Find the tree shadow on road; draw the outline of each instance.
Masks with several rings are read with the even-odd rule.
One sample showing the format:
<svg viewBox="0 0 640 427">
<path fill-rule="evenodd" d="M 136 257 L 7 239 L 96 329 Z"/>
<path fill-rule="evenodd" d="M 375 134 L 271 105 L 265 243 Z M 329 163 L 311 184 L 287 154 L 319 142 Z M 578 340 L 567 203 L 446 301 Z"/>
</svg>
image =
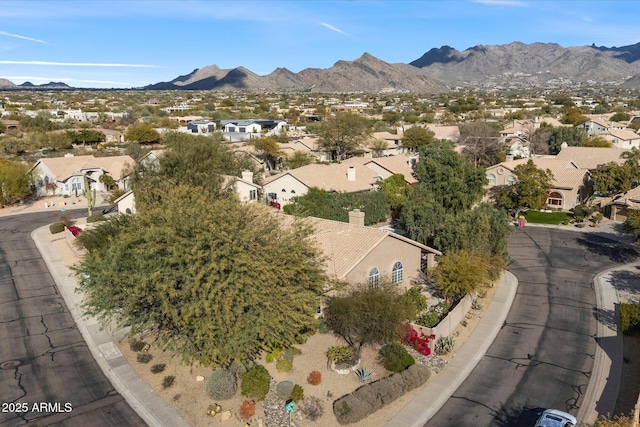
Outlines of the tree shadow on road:
<svg viewBox="0 0 640 427">
<path fill-rule="evenodd" d="M 610 282 L 619 293 L 624 293 L 624 299 L 629 302 L 640 303 L 640 267 L 636 267 L 635 271 L 629 270 L 619 270 L 609 273 Z"/>
<path fill-rule="evenodd" d="M 590 252 L 597 255 L 607 257 L 608 259 L 617 263 L 628 263 L 638 258 L 639 254 L 637 249 L 622 243 L 617 242 L 598 236 L 590 235 L 582 237 L 576 239 L 576 242 L 580 245 L 584 247 Z"/>
<path fill-rule="evenodd" d="M 546 408 L 534 408 L 514 407 L 508 408 L 502 407 L 497 413 L 494 418 L 492 425 L 496 425 L 502 427 L 513 427 L 534 426 L 539 417 Z"/>
</svg>

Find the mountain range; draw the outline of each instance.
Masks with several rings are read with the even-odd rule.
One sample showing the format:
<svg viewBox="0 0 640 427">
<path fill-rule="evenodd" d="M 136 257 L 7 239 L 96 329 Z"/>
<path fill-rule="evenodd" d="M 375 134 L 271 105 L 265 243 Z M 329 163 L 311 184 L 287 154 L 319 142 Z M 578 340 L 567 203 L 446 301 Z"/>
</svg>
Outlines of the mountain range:
<svg viewBox="0 0 640 427">
<path fill-rule="evenodd" d="M 536 43 L 528 44 L 514 42 L 506 45 L 479 45 L 460 51 L 448 46 L 431 49 L 419 58 L 409 63 L 388 63 L 367 53 L 352 61 L 340 60 L 328 69 L 307 68 L 295 73 L 285 68 L 278 68 L 268 75 L 261 76 L 241 66 L 233 69 L 222 69 L 215 65 L 206 66 L 171 80 L 148 85 L 144 89 L 155 90 L 277 91 L 350 92 L 392 92 L 437 93 L 446 92 L 455 87 L 488 87 L 513 86 L 517 81 L 526 86 L 569 85 L 603 83 L 618 84 L 628 88 L 640 88 L 640 43 L 624 47 L 584 46 L 566 48 L 554 43 Z M 0 88 L 70 88 L 66 84 L 52 82 L 46 85 L 34 86 L 27 82 L 19 86 L 0 78 Z"/>
</svg>

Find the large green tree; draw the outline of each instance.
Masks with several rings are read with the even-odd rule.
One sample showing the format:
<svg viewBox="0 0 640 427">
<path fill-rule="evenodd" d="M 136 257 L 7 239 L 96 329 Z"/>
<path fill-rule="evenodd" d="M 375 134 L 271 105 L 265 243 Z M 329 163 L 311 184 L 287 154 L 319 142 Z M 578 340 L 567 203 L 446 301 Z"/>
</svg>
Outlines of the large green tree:
<svg viewBox="0 0 640 427">
<path fill-rule="evenodd" d="M 244 361 L 254 359 L 262 349 L 288 346 L 315 329 L 315 311 L 324 283 L 319 250 L 309 241 L 310 229 L 297 223 L 284 228 L 278 216 L 271 214 L 266 207 L 254 204 L 244 205 L 232 198 L 213 199 L 205 192 L 191 186 L 177 186 L 165 194 L 163 206 L 148 206 L 134 216 L 119 217 L 78 236 L 88 251 L 77 269 L 81 289 L 85 295 L 85 312 L 106 321 L 112 321 L 121 326 L 130 325 L 132 334 L 150 330 L 156 333 L 159 344 L 182 355 L 185 361 L 197 361 L 204 365 L 227 365 L 231 360 Z"/>
<path fill-rule="evenodd" d="M 279 165 L 284 154 L 280 151 L 280 147 L 278 141 L 273 137 L 263 137 L 253 140 L 251 143 L 257 151 L 259 156 L 264 159 L 270 169 L 278 169 Z"/>
<path fill-rule="evenodd" d="M 436 141 L 435 134 L 434 132 L 428 129 L 418 126 L 412 126 L 403 133 L 402 138 L 402 147 L 406 150 L 410 152 L 418 152 L 420 148 L 424 147 L 432 142 Z"/>
<path fill-rule="evenodd" d="M 364 143 L 371 133 L 371 127 L 369 121 L 363 117 L 357 114 L 348 112 L 340 112 L 328 118 L 309 128 L 319 136 L 319 145 L 324 149 L 332 153 L 335 160 L 342 160 L 353 155 L 357 151 L 361 150 Z"/>
<path fill-rule="evenodd" d="M 437 288 L 445 299 L 450 303 L 463 297 L 475 291 L 480 287 L 490 282 L 490 276 L 487 268 L 488 262 L 486 257 L 466 250 L 461 250 L 446 254 L 440 260 L 437 267 L 430 272 L 437 285 Z"/>
<path fill-rule="evenodd" d="M 582 146 L 584 141 L 587 139 L 587 134 L 584 129 L 577 127 L 556 127 L 551 130 L 551 134 L 547 142 L 549 151 L 552 154 L 556 154 L 561 150 L 561 146 L 564 142 L 569 146 Z"/>
<path fill-rule="evenodd" d="M 596 169 L 591 172 L 593 183 L 593 191 L 600 195 L 612 195 L 625 192 L 637 185 L 640 178 L 637 172 L 637 167 L 634 168 L 629 162 L 621 165 L 611 161 L 610 163 L 598 165 Z"/>
<path fill-rule="evenodd" d="M 158 143 L 160 140 L 160 134 L 150 124 L 142 122 L 136 122 L 128 128 L 125 134 L 125 139 L 129 142 L 136 142 L 142 144 L 149 144 Z"/>
<path fill-rule="evenodd" d="M 179 185 L 191 186 L 209 194 L 212 199 L 228 195 L 228 191 L 224 188 L 222 174 L 239 176 L 243 170 L 253 170 L 253 165 L 249 159 L 231 151 L 214 136 L 198 136 L 173 132 L 166 136 L 166 142 L 167 148 L 161 157 L 158 165 L 138 164 L 132 176 L 132 186 L 136 199 L 137 208 L 142 208 L 149 204 L 161 204 L 164 194 L 170 189 Z"/>
<path fill-rule="evenodd" d="M 10 161 L 0 158 L 0 205 L 10 204 L 15 202 L 26 196 L 30 193 L 31 179 L 29 173 L 29 166 L 23 163 Z"/>
<path fill-rule="evenodd" d="M 553 179 L 553 175 L 550 170 L 538 169 L 531 159 L 525 163 L 519 165 L 514 168 L 514 174 L 518 181 L 513 185 L 502 186 L 496 193 L 496 200 L 499 205 L 509 210 L 515 211 L 516 216 L 523 208 L 539 209 L 545 206 L 548 195 L 552 187 Z"/>
</svg>

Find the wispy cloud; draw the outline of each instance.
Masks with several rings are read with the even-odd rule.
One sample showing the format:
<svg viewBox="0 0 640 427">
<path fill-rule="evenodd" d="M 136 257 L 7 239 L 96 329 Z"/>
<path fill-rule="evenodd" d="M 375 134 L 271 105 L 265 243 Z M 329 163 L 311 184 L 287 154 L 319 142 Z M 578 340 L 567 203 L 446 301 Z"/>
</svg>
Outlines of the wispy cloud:
<svg viewBox="0 0 640 427">
<path fill-rule="evenodd" d="M 82 67 L 113 67 L 136 68 L 163 68 L 157 65 L 141 64 L 133 64 L 111 63 L 86 63 L 64 62 L 35 61 L 22 61 L 4 60 L 0 60 L 0 64 L 11 65 L 34 65 L 57 66 Z"/>
<path fill-rule="evenodd" d="M 517 0 L 472 0 L 472 2 L 481 4 L 499 6 L 522 7 L 528 7 L 528 4 L 526 2 Z"/>
<path fill-rule="evenodd" d="M 9 37 L 35 42 L 44 44 L 48 44 L 49 43 L 45 41 L 40 39 L 24 36 L 22 35 L 9 33 L 4 31 L 0 31 L 0 36 L 4 36 Z"/>
<path fill-rule="evenodd" d="M 348 36 L 349 34 L 338 28 L 330 24 L 320 21 L 319 20 L 318 24 L 327 28 L 332 31 L 336 32 L 343 35 L 347 35 Z"/>
</svg>

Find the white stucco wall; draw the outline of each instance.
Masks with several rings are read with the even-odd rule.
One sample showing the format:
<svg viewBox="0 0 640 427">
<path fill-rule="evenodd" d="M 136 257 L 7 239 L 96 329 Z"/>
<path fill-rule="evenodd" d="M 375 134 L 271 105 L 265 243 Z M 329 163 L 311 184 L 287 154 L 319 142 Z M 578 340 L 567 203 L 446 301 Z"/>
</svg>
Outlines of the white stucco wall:
<svg viewBox="0 0 640 427">
<path fill-rule="evenodd" d="M 283 206 L 290 203 L 291 199 L 294 197 L 305 195 L 308 191 L 308 187 L 290 175 L 286 174 L 264 185 L 263 186 L 265 198 L 268 193 L 275 193 L 277 196 L 277 201 Z"/>
</svg>

